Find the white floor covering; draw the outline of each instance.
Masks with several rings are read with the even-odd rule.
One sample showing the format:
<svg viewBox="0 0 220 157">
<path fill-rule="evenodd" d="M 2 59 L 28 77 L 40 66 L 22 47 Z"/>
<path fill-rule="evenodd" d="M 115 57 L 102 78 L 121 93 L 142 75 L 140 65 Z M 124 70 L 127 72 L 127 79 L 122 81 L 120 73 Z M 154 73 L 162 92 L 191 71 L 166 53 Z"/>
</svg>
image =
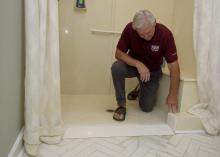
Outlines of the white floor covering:
<svg viewBox="0 0 220 157">
<path fill-rule="evenodd" d="M 220 136 L 211 136 L 204 134 L 176 134 L 178 135 L 156 136 L 151 136 L 129 137 L 120 137 L 102 138 L 64 139 L 61 143 L 57 145 L 53 145 L 41 144 L 39 151 L 39 157 L 220 157 Z M 28 157 L 25 153 L 23 157 Z"/>
<path fill-rule="evenodd" d="M 167 112 L 163 111 L 157 106 L 153 111 L 154 112 L 146 113 L 141 111 L 136 101 L 127 101 L 127 111 L 126 120 L 122 122 L 115 121 L 112 117 L 113 113 L 105 111 L 108 109 L 114 110 L 117 106 L 113 95 L 62 95 L 62 107 L 63 119 L 66 129 L 65 133 L 64 138 L 76 138 L 99 137 L 126 136 L 156 135 L 169 135 L 174 133 L 166 123 L 167 117 Z"/>
</svg>

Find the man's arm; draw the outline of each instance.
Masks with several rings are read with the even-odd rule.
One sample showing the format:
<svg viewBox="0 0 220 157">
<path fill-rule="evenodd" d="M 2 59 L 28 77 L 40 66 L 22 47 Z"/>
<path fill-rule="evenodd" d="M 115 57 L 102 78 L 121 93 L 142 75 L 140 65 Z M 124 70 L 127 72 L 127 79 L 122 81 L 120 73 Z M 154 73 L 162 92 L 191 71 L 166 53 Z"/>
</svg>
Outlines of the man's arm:
<svg viewBox="0 0 220 157">
<path fill-rule="evenodd" d="M 168 66 L 170 73 L 170 86 L 169 93 L 167 97 L 167 104 L 169 108 L 170 111 L 174 113 L 176 113 L 178 110 L 178 94 L 180 78 L 180 72 L 179 65 L 178 61 L 174 61 L 176 62 L 169 63 Z"/>
<path fill-rule="evenodd" d="M 126 53 L 122 52 L 121 50 L 117 49 L 115 54 L 115 58 L 122 61 L 131 66 L 136 67 L 136 65 L 138 61 L 138 60 L 135 59 L 131 57 Z"/>
<path fill-rule="evenodd" d="M 131 57 L 126 53 L 122 52 L 121 50 L 117 49 L 115 54 L 115 58 L 122 61 L 131 66 L 136 67 L 140 75 L 140 80 L 144 82 L 147 82 L 150 78 L 150 74 L 149 70 L 143 63 L 138 60 L 135 59 Z"/>
</svg>

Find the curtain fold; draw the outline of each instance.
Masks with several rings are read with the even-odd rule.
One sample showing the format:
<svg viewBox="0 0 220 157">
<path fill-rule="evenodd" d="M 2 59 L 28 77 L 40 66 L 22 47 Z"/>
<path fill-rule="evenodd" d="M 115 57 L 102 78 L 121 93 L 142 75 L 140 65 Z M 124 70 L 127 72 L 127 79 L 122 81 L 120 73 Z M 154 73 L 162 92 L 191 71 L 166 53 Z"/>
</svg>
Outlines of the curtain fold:
<svg viewBox="0 0 220 157">
<path fill-rule="evenodd" d="M 197 66 L 197 80 L 199 99 L 199 104 L 192 107 L 189 111 L 190 113 L 194 114 L 200 118 L 203 125 L 206 130 L 209 134 L 216 135 L 219 133 L 220 129 L 220 85 L 219 81 L 220 77 L 220 20 L 220 0 L 195 0 L 194 15 L 194 46 L 196 58 Z"/>
<path fill-rule="evenodd" d="M 52 144 L 59 143 L 62 138 L 63 134 L 61 115 L 60 77 L 59 60 L 59 41 L 58 18 L 58 0 L 25 0 L 25 17 L 26 49 L 26 62 L 25 85 L 25 118 L 24 143 L 26 152 L 30 155 L 36 156 L 38 152 L 38 147 L 41 142 Z"/>
</svg>

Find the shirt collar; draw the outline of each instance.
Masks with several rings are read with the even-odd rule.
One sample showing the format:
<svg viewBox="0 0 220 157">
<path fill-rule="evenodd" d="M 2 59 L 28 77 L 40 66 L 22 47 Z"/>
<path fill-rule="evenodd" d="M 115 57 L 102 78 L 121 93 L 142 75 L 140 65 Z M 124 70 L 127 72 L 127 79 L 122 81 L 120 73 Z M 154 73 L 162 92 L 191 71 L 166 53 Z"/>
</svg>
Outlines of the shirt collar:
<svg viewBox="0 0 220 157">
<path fill-rule="evenodd" d="M 159 32 L 158 28 L 158 24 L 156 23 L 154 35 L 150 41 L 154 41 L 154 42 L 159 40 L 159 34 L 158 30 Z"/>
</svg>

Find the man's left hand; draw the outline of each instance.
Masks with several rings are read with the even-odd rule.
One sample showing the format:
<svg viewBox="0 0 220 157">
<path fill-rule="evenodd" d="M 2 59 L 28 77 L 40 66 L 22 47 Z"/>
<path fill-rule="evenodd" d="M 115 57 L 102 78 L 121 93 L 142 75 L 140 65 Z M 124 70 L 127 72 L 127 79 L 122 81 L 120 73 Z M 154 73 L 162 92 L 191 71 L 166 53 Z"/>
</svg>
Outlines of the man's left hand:
<svg viewBox="0 0 220 157">
<path fill-rule="evenodd" d="M 178 111 L 178 100 L 177 96 L 169 95 L 168 94 L 166 102 L 168 106 L 170 112 L 175 113 Z"/>
</svg>

